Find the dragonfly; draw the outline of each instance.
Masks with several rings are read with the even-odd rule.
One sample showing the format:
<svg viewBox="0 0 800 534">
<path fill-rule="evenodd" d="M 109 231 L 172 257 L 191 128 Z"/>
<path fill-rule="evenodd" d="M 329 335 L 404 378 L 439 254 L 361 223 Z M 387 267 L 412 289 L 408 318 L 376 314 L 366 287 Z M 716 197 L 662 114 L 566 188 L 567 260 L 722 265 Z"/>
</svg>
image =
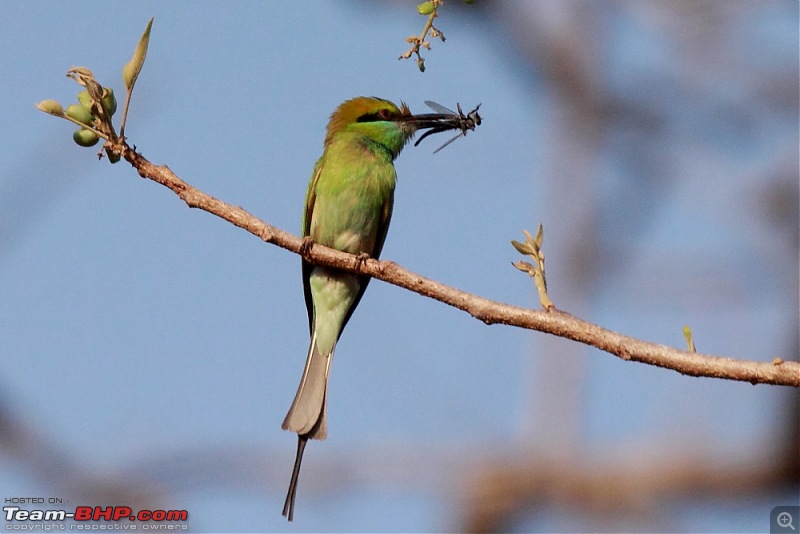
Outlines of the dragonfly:
<svg viewBox="0 0 800 534">
<path fill-rule="evenodd" d="M 478 112 L 481 105 L 480 103 L 471 111 L 465 115 L 459 103 L 457 103 L 457 112 L 430 100 L 427 100 L 423 102 L 436 113 L 427 115 L 432 119 L 436 119 L 442 121 L 439 126 L 425 132 L 413 145 L 418 146 L 423 139 L 432 134 L 457 129 L 461 132 L 450 139 L 433 152 L 437 153 L 446 147 L 460 137 L 465 136 L 468 130 L 475 130 L 475 127 L 481 124 L 481 118 Z"/>
</svg>

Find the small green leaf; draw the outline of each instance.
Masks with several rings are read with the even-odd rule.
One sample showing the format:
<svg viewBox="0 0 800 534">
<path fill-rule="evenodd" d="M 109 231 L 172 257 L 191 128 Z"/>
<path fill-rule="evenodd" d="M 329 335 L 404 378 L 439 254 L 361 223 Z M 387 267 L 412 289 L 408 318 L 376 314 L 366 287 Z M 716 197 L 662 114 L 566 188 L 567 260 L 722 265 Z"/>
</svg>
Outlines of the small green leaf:
<svg viewBox="0 0 800 534">
<path fill-rule="evenodd" d="M 54 100 L 45 100 L 35 105 L 37 108 L 46 113 L 57 116 L 62 117 L 64 116 L 64 110 L 61 104 Z"/>
<path fill-rule="evenodd" d="M 134 85 L 143 66 L 147 53 L 151 28 L 154 19 L 151 18 L 147 25 L 145 30 L 138 44 L 131 60 L 123 68 L 122 74 L 124 85 L 129 92 Z"/>
<path fill-rule="evenodd" d="M 537 233 L 535 240 L 534 240 L 537 246 L 537 248 L 541 248 L 541 247 L 543 240 L 543 227 L 541 223 L 540 222 Z"/>
<path fill-rule="evenodd" d="M 433 12 L 435 8 L 433 2 L 427 1 L 417 6 L 418 13 L 421 15 L 429 15 Z"/>
<path fill-rule="evenodd" d="M 511 243 L 518 252 L 527 255 L 535 253 L 528 243 L 523 243 L 513 240 L 512 239 Z"/>
<path fill-rule="evenodd" d="M 530 273 L 535 270 L 534 266 L 531 264 L 523 261 L 519 261 L 517 262 L 513 262 L 512 265 L 519 270 L 528 273 Z"/>
</svg>

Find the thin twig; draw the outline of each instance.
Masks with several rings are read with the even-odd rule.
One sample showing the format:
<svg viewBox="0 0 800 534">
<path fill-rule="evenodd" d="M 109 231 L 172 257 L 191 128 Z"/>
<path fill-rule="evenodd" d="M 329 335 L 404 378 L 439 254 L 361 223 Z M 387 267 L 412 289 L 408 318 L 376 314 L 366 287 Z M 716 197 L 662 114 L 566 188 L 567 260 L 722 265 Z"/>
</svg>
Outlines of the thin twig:
<svg viewBox="0 0 800 534">
<path fill-rule="evenodd" d="M 423 47 L 429 50 L 431 45 L 425 40 L 429 32 L 434 37 L 438 37 L 444 42 L 445 38 L 443 33 L 433 26 L 434 19 L 438 17 L 438 12 L 441 2 L 435 1 L 427 2 L 430 6 L 431 12 L 429 13 L 422 31 L 419 35 L 413 35 L 407 38 L 406 42 L 412 44 L 411 48 L 401 55 L 398 59 L 409 59 L 414 53 L 417 57 L 417 61 L 418 67 L 421 72 L 425 71 L 424 59 L 421 55 L 420 48 Z"/>
</svg>

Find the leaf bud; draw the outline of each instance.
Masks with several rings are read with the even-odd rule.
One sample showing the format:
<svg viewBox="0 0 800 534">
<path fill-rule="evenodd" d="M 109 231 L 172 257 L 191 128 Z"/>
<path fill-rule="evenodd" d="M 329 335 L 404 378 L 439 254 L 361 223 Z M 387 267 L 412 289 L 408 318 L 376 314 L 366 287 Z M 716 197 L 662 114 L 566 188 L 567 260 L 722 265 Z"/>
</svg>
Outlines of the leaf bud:
<svg viewBox="0 0 800 534">
<path fill-rule="evenodd" d="M 78 104 L 73 104 L 68 107 L 66 111 L 66 115 L 71 118 L 76 120 L 81 123 L 89 125 L 92 123 L 93 117 L 90 111 L 82 105 Z"/>
<path fill-rule="evenodd" d="M 84 147 L 89 147 L 93 146 L 98 142 L 99 138 L 93 131 L 84 128 L 80 128 L 74 132 L 73 139 L 75 142 L 77 144 Z"/>
</svg>

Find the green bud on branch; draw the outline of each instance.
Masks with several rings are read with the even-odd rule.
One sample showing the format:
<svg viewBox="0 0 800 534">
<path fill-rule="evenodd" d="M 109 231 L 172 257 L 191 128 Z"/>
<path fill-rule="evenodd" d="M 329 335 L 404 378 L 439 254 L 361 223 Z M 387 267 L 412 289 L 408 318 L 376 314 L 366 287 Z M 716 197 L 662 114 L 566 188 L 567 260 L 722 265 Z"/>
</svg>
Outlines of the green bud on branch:
<svg viewBox="0 0 800 534">
<path fill-rule="evenodd" d="M 73 139 L 75 142 L 77 144 L 84 147 L 89 147 L 93 146 L 98 143 L 99 138 L 96 133 L 92 131 L 87 129 L 82 128 L 75 131 L 73 135 Z"/>
<path fill-rule="evenodd" d="M 421 15 L 428 15 L 432 13 L 435 9 L 433 2 L 427 1 L 417 6 L 418 13 Z"/>
<path fill-rule="evenodd" d="M 85 108 L 91 112 L 92 106 L 92 102 L 91 97 L 88 92 L 85 90 L 78 93 L 77 97 L 80 104 Z"/>
<path fill-rule="evenodd" d="M 67 116 L 72 118 L 83 124 L 91 125 L 93 118 L 92 114 L 87 108 L 80 104 L 73 104 L 67 107 L 66 114 Z"/>
<path fill-rule="evenodd" d="M 61 104 L 54 100 L 44 100 L 36 105 L 37 108 L 46 113 L 57 116 L 62 117 L 64 116 L 64 110 Z"/>
<path fill-rule="evenodd" d="M 690 352 L 697 352 L 696 347 L 694 343 L 693 336 L 691 328 L 687 324 L 683 328 L 683 334 L 687 342 L 687 350 Z"/>
<path fill-rule="evenodd" d="M 109 117 L 113 115 L 117 109 L 117 101 L 114 94 L 113 89 L 105 87 L 103 89 L 102 104 L 107 113 Z"/>
<path fill-rule="evenodd" d="M 537 234 L 535 237 L 525 230 L 522 231 L 526 237 L 525 242 L 511 241 L 512 245 L 519 253 L 529 256 L 534 262 L 533 264 L 523 261 L 519 261 L 511 264 L 516 268 L 521 271 L 525 272 L 533 278 L 539 297 L 542 306 L 546 311 L 555 307 L 548 295 L 547 290 L 547 283 L 545 271 L 545 259 L 544 254 L 541 248 L 543 241 L 543 228 L 540 223 Z"/>
</svg>

